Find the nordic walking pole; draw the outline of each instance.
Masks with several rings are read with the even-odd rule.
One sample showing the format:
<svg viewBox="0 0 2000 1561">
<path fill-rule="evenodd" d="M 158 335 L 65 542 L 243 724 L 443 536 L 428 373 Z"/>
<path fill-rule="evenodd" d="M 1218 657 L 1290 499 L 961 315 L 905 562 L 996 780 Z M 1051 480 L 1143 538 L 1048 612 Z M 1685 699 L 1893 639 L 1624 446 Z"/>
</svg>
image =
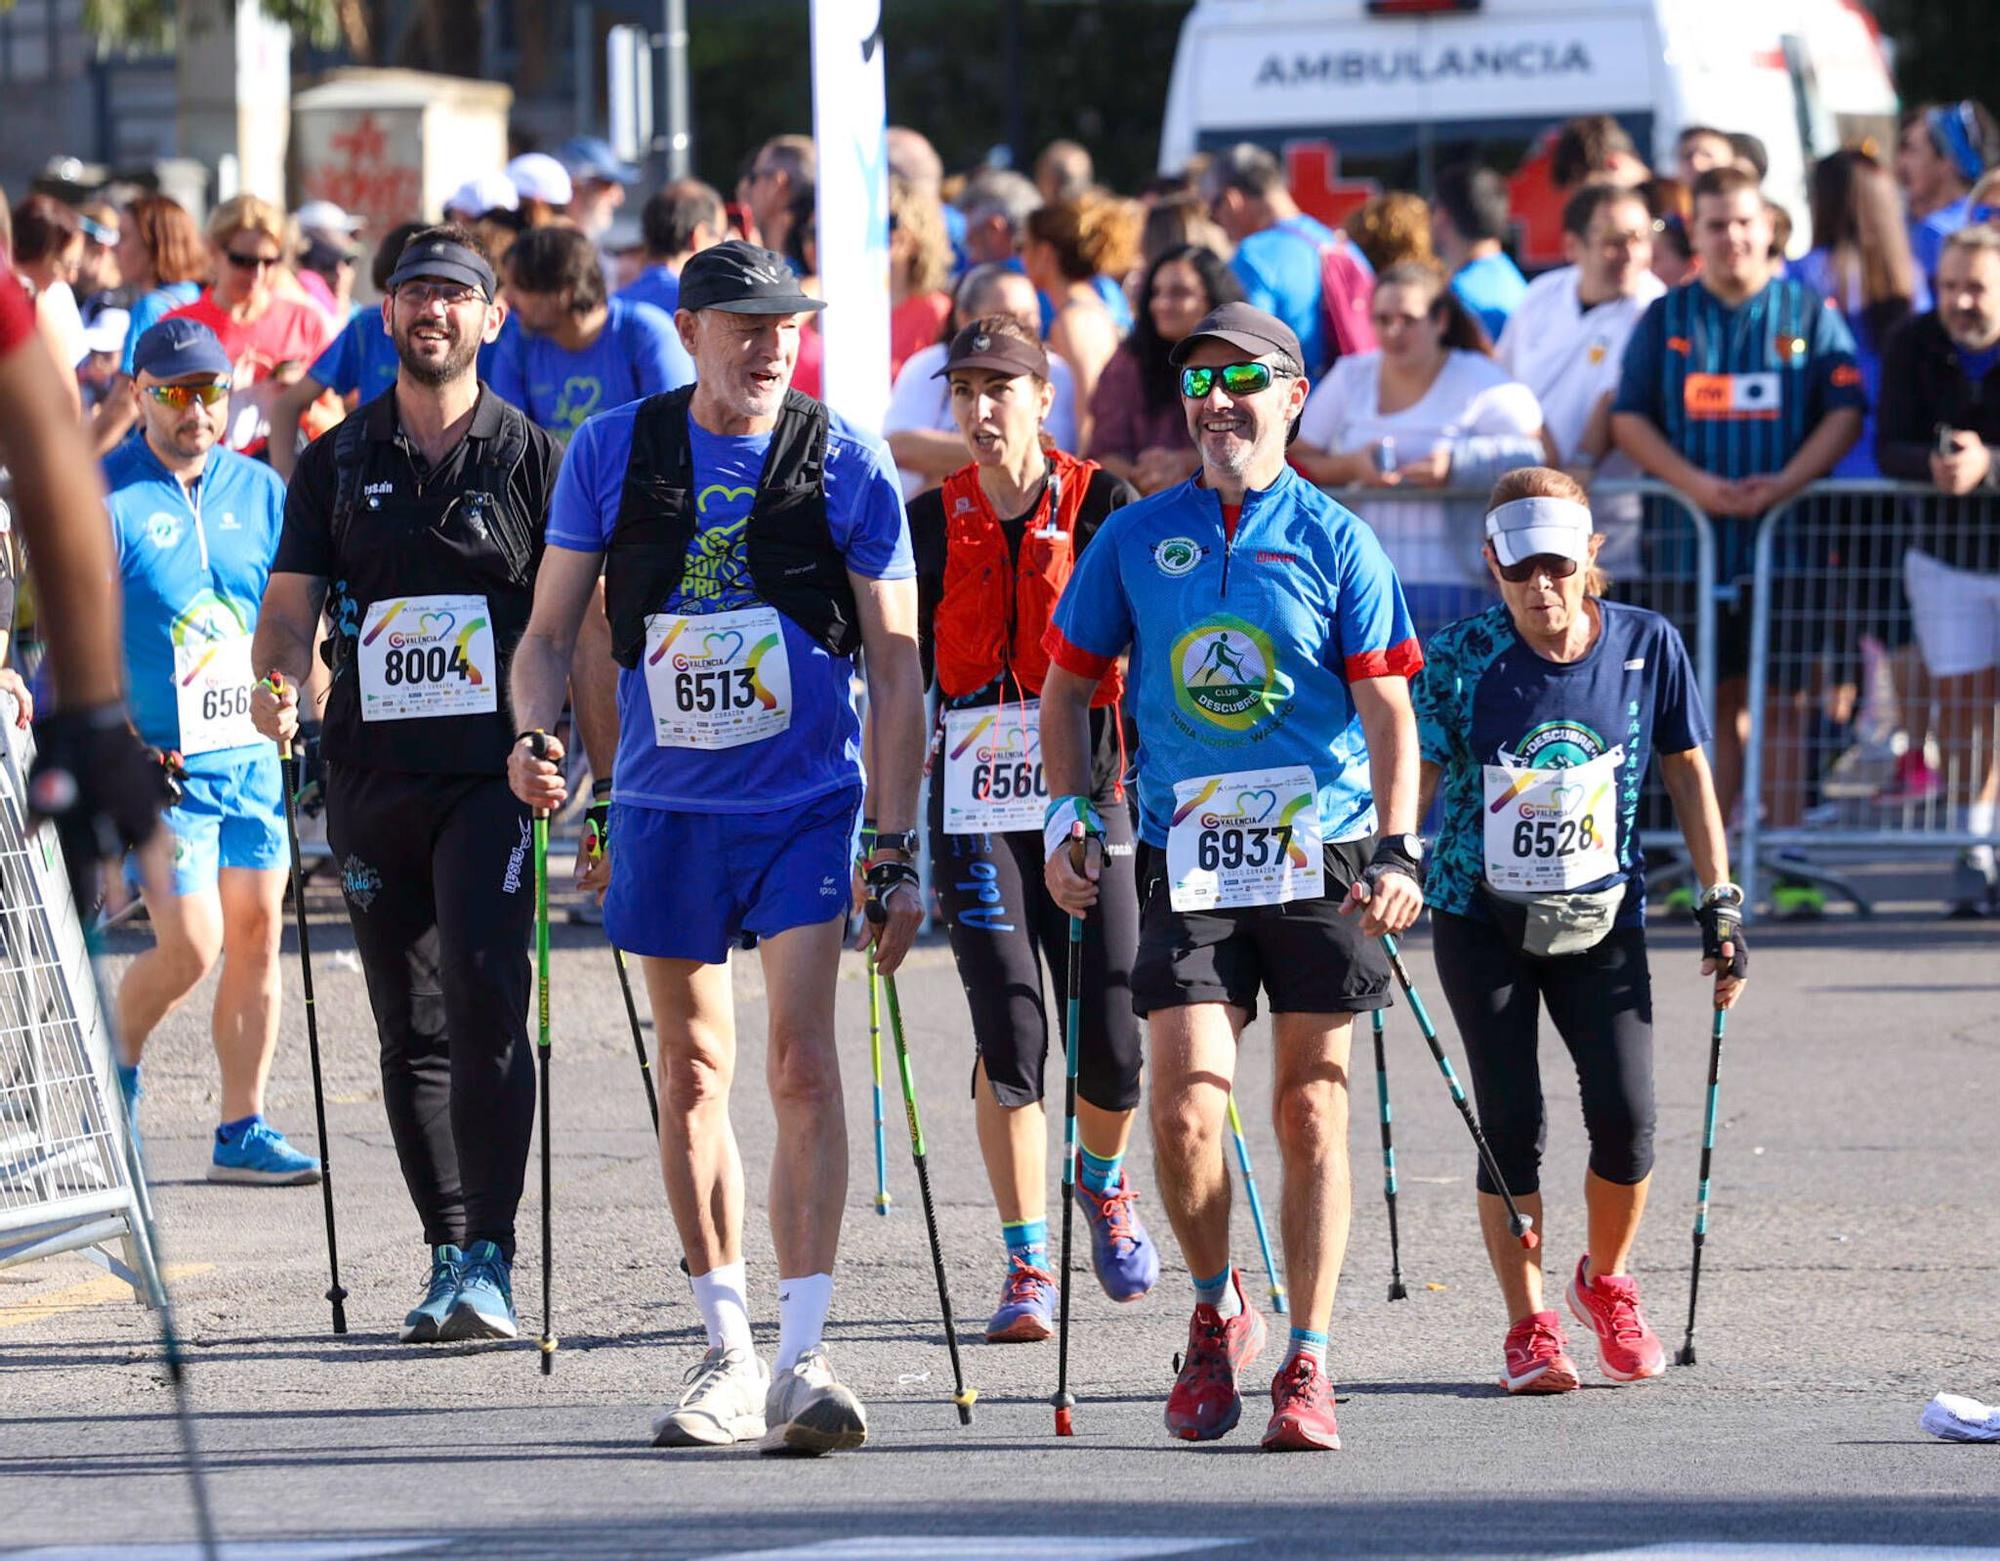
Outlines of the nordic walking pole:
<svg viewBox="0 0 2000 1561">
<path fill-rule="evenodd" d="M 1386 1072 L 1384 1011 L 1377 1009 L 1371 1013 L 1373 1043 L 1378 1090 L 1381 1135 L 1385 1178 L 1384 1188 L 1391 1248 L 1392 1274 L 1388 1295 L 1390 1301 L 1405 1299 L 1408 1294 L 1401 1269 L 1397 1209 L 1398 1184 L 1396 1175 L 1389 1087 Z"/>
<path fill-rule="evenodd" d="M 321 1059 L 311 961 L 309 931 L 297 811 L 299 765 L 290 741 L 280 744 L 281 780 L 290 854 L 292 891 L 300 955 L 304 1006 L 320 1155 L 324 1218 L 331 1284 L 324 1297 L 331 1305 L 332 1333 L 343 1336 L 348 1331 L 344 1306 L 348 1293 L 340 1284 L 334 1198 Z M 284 674 L 272 669 L 264 680 L 275 694 L 284 691 Z"/>
<path fill-rule="evenodd" d="M 1675 1356 L 1676 1365 L 1691 1366 L 1697 1363 L 1695 1336 L 1700 1274 L 1709 1212 L 1711 1167 L 1717 1120 L 1720 1065 L 1727 1011 L 1719 1007 L 1713 1013 L 1703 1141 L 1699 1167 L 1698 1201 L 1693 1231 L 1693 1253 L 1688 1314 L 1684 1343 Z"/>
<path fill-rule="evenodd" d="M 1232 1091 L 1227 1100 L 1227 1113 L 1238 1162 L 1244 1178 L 1254 1226 L 1270 1286 L 1269 1295 L 1274 1312 L 1283 1316 L 1287 1311 L 1286 1290 L 1274 1260 L 1261 1201 L 1239 1112 Z"/>
<path fill-rule="evenodd" d="M 872 951 L 868 959 L 870 1050 L 871 1054 L 873 1125 L 877 1189 L 874 1204 L 877 1214 L 886 1217 L 890 1212 L 893 1201 L 888 1189 L 880 1015 L 880 984 L 875 972 Z"/>
<path fill-rule="evenodd" d="M 659 1112 L 656 1087 L 630 980 L 625 951 L 611 944 L 622 996 L 645 1089 L 647 1103 L 656 1139 L 659 1135 Z M 597 818 L 592 816 L 586 826 L 583 839 L 583 851 L 593 862 L 605 855 L 605 837 L 601 832 Z M 593 816 L 598 805 L 593 802 Z"/>
<path fill-rule="evenodd" d="M 1058 1384 L 1053 1400 L 1056 1436 L 1072 1436 L 1075 1399 L 1068 1386 L 1068 1367 L 1075 1181 L 1078 1150 L 1078 1094 L 1083 918 L 1072 914 L 1068 922 L 1068 955 L 1065 1020 L 1065 1106 L 1062 1172 L 1062 1228 L 1058 1365 Z M 1070 849 L 1072 866 L 1083 872 L 1084 826 L 1080 820 L 1072 825 Z"/>
<path fill-rule="evenodd" d="M 538 1036 L 537 1047 L 540 1066 L 539 1117 L 540 1136 L 542 1284 L 545 1319 L 539 1344 L 541 1374 L 550 1376 L 558 1343 L 552 1328 L 552 1157 L 550 1137 L 550 962 L 547 858 L 548 852 L 548 812 L 537 809 L 533 819 L 535 894 Z M 539 730 L 529 734 L 530 751 L 537 760 L 548 756 L 548 738 Z"/>
<path fill-rule="evenodd" d="M 927 1157 L 894 976 L 880 977 L 886 999 L 911 1138 L 912 1153 L 927 1229 L 955 1386 L 954 1401 L 962 1424 L 969 1425 L 978 1392 L 965 1384 L 927 1167 Z M 886 919 L 886 912 L 873 900 L 869 906 L 872 921 Z M 872 950 L 869 963 L 873 970 Z"/>
<path fill-rule="evenodd" d="M 1533 1219 L 1521 1213 L 1500 1172 L 1488 1142 L 1479 1125 L 1451 1063 L 1438 1040 L 1436 1030 L 1402 960 L 1395 937 L 1383 933 L 1381 940 L 1397 979 L 1411 1007 L 1412 1013 L 1471 1135 L 1485 1172 L 1498 1190 L 1508 1211 L 1510 1231 L 1528 1251 L 1540 1246 L 1540 1238 L 1533 1228 Z"/>
</svg>

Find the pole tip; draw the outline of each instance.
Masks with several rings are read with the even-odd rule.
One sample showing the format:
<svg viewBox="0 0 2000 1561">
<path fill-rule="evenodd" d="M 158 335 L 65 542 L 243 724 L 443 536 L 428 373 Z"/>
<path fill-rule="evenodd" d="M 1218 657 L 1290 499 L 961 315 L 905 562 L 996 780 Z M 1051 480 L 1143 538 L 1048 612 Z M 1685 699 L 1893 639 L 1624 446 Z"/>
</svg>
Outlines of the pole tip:
<svg viewBox="0 0 2000 1561">
<path fill-rule="evenodd" d="M 1694 1345 L 1690 1341 L 1676 1352 L 1675 1361 L 1676 1366 L 1691 1366 L 1697 1364 L 1697 1358 Z"/>
<path fill-rule="evenodd" d="M 892 1196 L 885 1192 L 877 1195 L 874 1204 L 877 1214 L 885 1217 L 890 1213 L 893 1202 Z"/>
<path fill-rule="evenodd" d="M 1540 1236 L 1531 1227 L 1522 1231 L 1520 1238 L 1523 1249 L 1531 1251 L 1537 1249 L 1540 1245 Z"/>
<path fill-rule="evenodd" d="M 1269 1292 L 1271 1304 L 1275 1313 L 1279 1315 L 1287 1315 L 1287 1292 L 1281 1287 L 1273 1286 Z"/>
<path fill-rule="evenodd" d="M 1074 1433 L 1072 1410 L 1066 1407 L 1058 1407 L 1055 1412 L 1055 1434 L 1059 1437 L 1073 1437 Z"/>
<path fill-rule="evenodd" d="M 551 1334 L 545 1334 L 538 1342 L 541 1373 L 545 1376 L 551 1375 L 554 1355 L 558 1347 L 558 1340 Z"/>
<path fill-rule="evenodd" d="M 1407 1299 L 1408 1293 L 1406 1286 L 1402 1281 L 1398 1280 L 1389 1285 L 1388 1298 L 1390 1302 Z"/>
</svg>

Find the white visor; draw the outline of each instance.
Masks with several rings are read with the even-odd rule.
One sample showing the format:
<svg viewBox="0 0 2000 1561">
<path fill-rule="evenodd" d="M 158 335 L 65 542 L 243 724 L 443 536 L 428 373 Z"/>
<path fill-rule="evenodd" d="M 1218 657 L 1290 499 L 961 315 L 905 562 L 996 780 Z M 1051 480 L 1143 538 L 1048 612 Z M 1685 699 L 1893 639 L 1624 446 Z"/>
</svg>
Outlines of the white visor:
<svg viewBox="0 0 2000 1561">
<path fill-rule="evenodd" d="M 1569 500 L 1544 497 L 1528 497 L 1504 503 L 1485 515 L 1485 531 L 1502 566 L 1511 566 L 1533 556 L 1550 555 L 1585 562 L 1589 556 L 1589 540 L 1595 525 L 1590 511 L 1585 505 Z"/>
</svg>

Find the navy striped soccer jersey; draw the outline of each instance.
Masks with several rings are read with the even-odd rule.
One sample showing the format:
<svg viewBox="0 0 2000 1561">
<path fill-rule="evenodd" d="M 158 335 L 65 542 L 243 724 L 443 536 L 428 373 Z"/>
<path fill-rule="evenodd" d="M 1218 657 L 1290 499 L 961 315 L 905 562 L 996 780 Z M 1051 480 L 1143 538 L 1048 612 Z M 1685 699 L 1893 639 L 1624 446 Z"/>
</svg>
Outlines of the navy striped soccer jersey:
<svg viewBox="0 0 2000 1561">
<path fill-rule="evenodd" d="M 1776 279 L 1741 304 L 1730 308 L 1697 280 L 1673 289 L 1649 307 L 1628 344 L 1613 410 L 1647 417 L 1682 456 L 1708 473 L 1730 479 L 1779 473 L 1828 413 L 1847 408 L 1865 411 L 1867 400 L 1850 331 L 1838 312 L 1796 280 Z"/>
</svg>

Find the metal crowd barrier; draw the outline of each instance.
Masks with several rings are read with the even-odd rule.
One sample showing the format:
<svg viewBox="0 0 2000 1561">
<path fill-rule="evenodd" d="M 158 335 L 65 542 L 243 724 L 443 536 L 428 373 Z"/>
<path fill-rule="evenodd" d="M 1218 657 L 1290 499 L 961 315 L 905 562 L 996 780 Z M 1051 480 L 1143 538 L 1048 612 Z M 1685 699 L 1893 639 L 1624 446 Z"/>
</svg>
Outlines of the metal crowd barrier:
<svg viewBox="0 0 2000 1561">
<path fill-rule="evenodd" d="M 1763 806 L 1745 806 L 1740 878 L 1753 905 L 1758 867 L 1805 849 L 1820 863 L 1959 849 L 2000 838 L 1968 829 L 1964 812 L 1994 769 L 1995 660 L 2000 657 L 2000 494 L 1950 497 L 1926 485 L 1842 481 L 1817 484 L 1766 517 L 1757 533 L 1752 594 L 1749 702 L 1752 718 L 1743 793 Z M 1817 875 L 1868 906 L 1859 894 L 1822 871 Z"/>
<path fill-rule="evenodd" d="M 1716 654 L 1714 529 L 1708 518 L 1673 489 L 1659 482 L 1602 480 L 1590 487 L 1591 508 L 1606 539 L 1598 560 L 1612 580 L 1606 598 L 1649 608 L 1672 622 L 1686 642 L 1706 704 L 1714 710 Z M 1374 529 L 1401 578 L 1420 641 L 1499 600 L 1482 556 L 1488 489 L 1352 488 L 1333 493 Z M 1656 766 L 1641 797 L 1640 840 L 1646 848 L 1682 852 L 1682 840 Z M 1671 873 L 1653 876 L 1654 885 L 1670 881 Z"/>
</svg>

